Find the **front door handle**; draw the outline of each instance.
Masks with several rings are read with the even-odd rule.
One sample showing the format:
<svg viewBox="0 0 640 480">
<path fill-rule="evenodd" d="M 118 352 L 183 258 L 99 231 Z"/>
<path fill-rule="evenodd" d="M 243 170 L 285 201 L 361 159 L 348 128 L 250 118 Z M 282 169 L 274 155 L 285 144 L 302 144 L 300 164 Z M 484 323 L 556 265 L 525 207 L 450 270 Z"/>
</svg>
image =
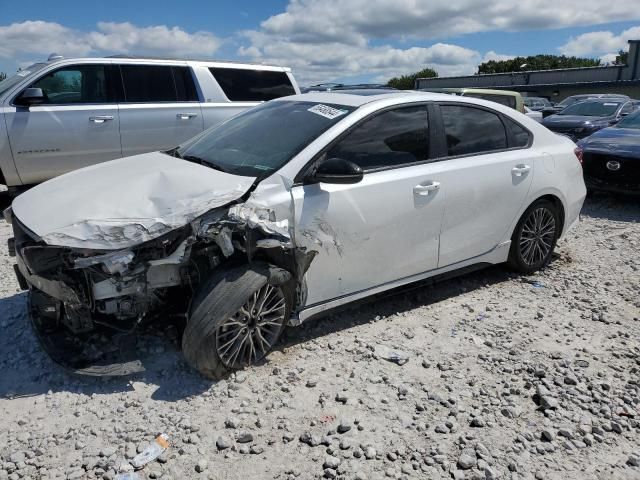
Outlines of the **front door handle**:
<svg viewBox="0 0 640 480">
<path fill-rule="evenodd" d="M 105 121 L 110 121 L 114 119 L 114 117 L 110 115 L 102 115 L 98 116 L 93 116 L 89 118 L 89 121 L 93 123 L 101 124 L 107 122 Z"/>
<path fill-rule="evenodd" d="M 440 182 L 433 181 L 424 185 L 420 184 L 413 187 L 413 193 L 417 195 L 425 196 L 429 194 L 429 192 L 435 191 L 439 190 L 440 186 Z"/>
<path fill-rule="evenodd" d="M 529 165 L 522 164 L 514 166 L 511 171 L 513 175 L 519 177 L 528 172 L 532 169 Z"/>
<path fill-rule="evenodd" d="M 182 120 L 189 120 L 189 119 L 197 117 L 197 113 L 179 113 L 175 116 L 179 119 Z"/>
</svg>

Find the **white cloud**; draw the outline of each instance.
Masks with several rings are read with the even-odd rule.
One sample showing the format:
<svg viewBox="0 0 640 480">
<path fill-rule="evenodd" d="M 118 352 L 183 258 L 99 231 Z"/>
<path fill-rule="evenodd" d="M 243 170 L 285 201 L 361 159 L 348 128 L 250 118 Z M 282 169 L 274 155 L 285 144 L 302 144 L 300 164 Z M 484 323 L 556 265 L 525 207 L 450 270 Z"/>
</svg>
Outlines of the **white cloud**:
<svg viewBox="0 0 640 480">
<path fill-rule="evenodd" d="M 551 3 L 547 0 L 520 0 L 515 8 L 513 2 L 498 2 L 486 0 L 349 0 L 290 0 L 284 12 L 270 17 L 262 22 L 259 29 L 243 33 L 247 43 L 239 49 L 239 54 L 252 60 L 277 63 L 291 66 L 302 83 L 314 82 L 365 75 L 378 79 L 409 73 L 428 66 L 436 69 L 440 75 L 473 74 L 481 61 L 510 59 L 514 57 L 490 51 L 484 54 L 475 50 L 445 43 L 407 48 L 394 46 L 414 42 L 492 30 L 511 31 L 558 28 L 640 18 L 640 9 L 631 9 L 623 2 L 604 3 L 600 0 L 567 0 Z"/>
<path fill-rule="evenodd" d="M 123 54 L 127 53 L 152 55 L 199 56 L 211 56 L 221 45 L 222 41 L 209 32 L 198 32 L 190 33 L 178 27 L 157 26 L 141 27 L 128 23 L 98 23 L 97 30 L 88 32 L 77 31 L 56 23 L 41 21 L 26 21 L 5 26 L 0 26 L 0 57 L 14 59 L 19 65 L 25 57 L 31 58 L 38 54 L 42 60 L 53 52 L 68 56 L 85 56 L 91 54 Z"/>
<path fill-rule="evenodd" d="M 609 58 L 620 50 L 627 50 L 627 41 L 630 39 L 636 39 L 640 38 L 640 26 L 636 26 L 623 31 L 618 36 L 610 31 L 598 31 L 586 33 L 569 39 L 567 43 L 559 47 L 559 51 L 565 55 L 584 56 L 601 56 Z"/>
<path fill-rule="evenodd" d="M 351 0 L 290 0 L 285 12 L 271 17 L 260 24 L 266 34 L 284 35 L 296 42 L 327 43 L 336 42 L 364 46 L 369 38 L 437 38 L 493 30 L 510 30 L 543 29 L 598 24 L 622 20 L 640 19 L 640 10 L 631 7 L 625 2 L 603 2 L 599 0 L 565 0 L 561 2 L 550 2 L 546 0 L 518 0 L 517 5 L 512 2 L 497 2 L 492 0 Z"/>
</svg>

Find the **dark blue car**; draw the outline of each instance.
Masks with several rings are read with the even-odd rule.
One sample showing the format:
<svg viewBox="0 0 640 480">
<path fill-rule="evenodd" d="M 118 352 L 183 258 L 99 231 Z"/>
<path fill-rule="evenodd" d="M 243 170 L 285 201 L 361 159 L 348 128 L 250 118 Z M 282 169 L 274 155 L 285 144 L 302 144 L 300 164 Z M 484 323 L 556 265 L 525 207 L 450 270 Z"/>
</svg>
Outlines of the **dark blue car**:
<svg viewBox="0 0 640 480">
<path fill-rule="evenodd" d="M 615 99 L 593 99 L 575 103 L 556 114 L 543 119 L 542 124 L 552 131 L 566 135 L 575 141 L 589 136 L 599 130 L 610 126 L 616 123 L 625 116 L 633 112 L 636 108 L 630 100 L 617 98 Z"/>
<path fill-rule="evenodd" d="M 605 128 L 578 142 L 578 146 L 583 150 L 583 168 L 586 186 L 591 190 L 598 190 L 622 193 L 640 194 L 640 111 L 636 111 L 619 122 L 614 126 Z"/>
</svg>

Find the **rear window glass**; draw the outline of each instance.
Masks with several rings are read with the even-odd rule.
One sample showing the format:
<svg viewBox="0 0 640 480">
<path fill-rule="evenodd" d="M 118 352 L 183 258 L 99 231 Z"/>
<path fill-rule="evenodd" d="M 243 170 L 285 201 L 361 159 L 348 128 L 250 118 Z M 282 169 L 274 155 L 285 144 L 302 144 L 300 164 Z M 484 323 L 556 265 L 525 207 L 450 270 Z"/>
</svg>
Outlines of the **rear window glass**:
<svg viewBox="0 0 640 480">
<path fill-rule="evenodd" d="M 498 115 L 478 108 L 462 106 L 442 105 L 441 110 L 447 146 L 447 155 L 452 156 L 488 152 L 507 148 L 507 139 L 504 126 Z"/>
<path fill-rule="evenodd" d="M 125 102 L 145 103 L 187 101 L 198 101 L 198 96 L 190 68 L 178 66 L 142 65 L 120 65 L 125 93 Z"/>
<path fill-rule="evenodd" d="M 514 121 L 509 118 L 503 117 L 505 123 L 507 127 L 511 131 L 511 135 L 512 143 L 509 147 L 520 147 L 520 148 L 528 146 L 530 139 L 531 134 L 523 127 Z"/>
<path fill-rule="evenodd" d="M 294 88 L 285 72 L 240 69 L 228 68 L 209 68 L 210 71 L 218 83 L 229 100 L 234 101 L 266 101 L 281 97 L 295 94 Z"/>
</svg>

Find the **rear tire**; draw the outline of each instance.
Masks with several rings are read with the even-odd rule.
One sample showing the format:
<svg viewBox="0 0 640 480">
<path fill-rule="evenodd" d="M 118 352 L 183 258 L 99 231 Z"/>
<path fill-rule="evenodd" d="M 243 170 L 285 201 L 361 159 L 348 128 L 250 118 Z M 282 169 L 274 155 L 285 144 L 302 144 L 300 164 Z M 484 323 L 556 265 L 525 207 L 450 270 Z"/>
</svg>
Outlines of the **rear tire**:
<svg viewBox="0 0 640 480">
<path fill-rule="evenodd" d="M 244 265 L 240 267 L 217 273 L 205 284 L 194 298 L 182 340 L 183 353 L 188 363 L 205 377 L 213 379 L 222 379 L 231 372 L 262 361 L 272 349 L 282 334 L 290 317 L 293 301 L 292 288 L 288 282 L 282 282 L 283 278 L 288 279 L 287 275 L 271 275 L 267 265 Z"/>
<path fill-rule="evenodd" d="M 549 264 L 561 229 L 560 213 L 555 205 L 550 201 L 543 198 L 533 203 L 524 213 L 518 223 L 512 236 L 508 262 L 509 266 L 519 272 L 527 274 L 533 273 Z"/>
</svg>

